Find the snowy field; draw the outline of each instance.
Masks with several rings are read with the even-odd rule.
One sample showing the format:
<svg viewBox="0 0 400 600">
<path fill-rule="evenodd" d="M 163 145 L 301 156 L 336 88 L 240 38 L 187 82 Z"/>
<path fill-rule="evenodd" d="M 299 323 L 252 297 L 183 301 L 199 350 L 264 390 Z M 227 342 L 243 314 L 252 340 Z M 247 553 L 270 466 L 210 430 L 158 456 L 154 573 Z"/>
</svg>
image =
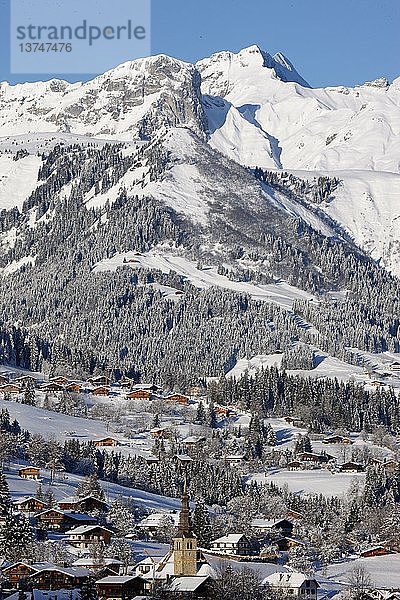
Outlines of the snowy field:
<svg viewBox="0 0 400 600">
<path fill-rule="evenodd" d="M 373 587 L 382 588 L 400 588 L 400 554 L 391 554 L 386 556 L 366 558 L 361 558 L 354 560 L 330 565 L 327 570 L 327 576 L 340 582 L 346 583 L 350 571 L 356 567 L 363 567 L 370 575 L 372 581 Z"/>
<path fill-rule="evenodd" d="M 111 501 L 120 496 L 129 498 L 139 505 L 145 507 L 151 511 L 168 511 L 179 510 L 181 504 L 180 499 L 171 498 L 132 488 L 125 487 L 120 485 L 108 482 L 100 482 L 104 490 L 107 501 Z M 5 474 L 14 500 L 22 496 L 35 495 L 40 482 L 45 490 L 50 483 L 50 474 L 46 469 L 41 470 L 41 477 L 39 481 L 21 479 L 17 473 L 19 466 L 24 466 L 16 464 L 4 469 Z M 50 488 L 57 501 L 67 497 L 74 496 L 79 485 L 84 478 L 78 475 L 67 473 L 64 480 L 61 474 Z"/>
<path fill-rule="evenodd" d="M 362 473 L 331 473 L 325 469 L 298 471 L 289 471 L 286 469 L 276 470 L 270 470 L 264 475 L 257 475 L 253 478 L 258 481 L 267 483 L 272 482 L 282 488 L 286 487 L 294 493 L 303 495 L 312 494 L 322 494 L 329 497 L 346 495 L 351 485 L 356 481 L 363 485 L 366 476 Z"/>
</svg>

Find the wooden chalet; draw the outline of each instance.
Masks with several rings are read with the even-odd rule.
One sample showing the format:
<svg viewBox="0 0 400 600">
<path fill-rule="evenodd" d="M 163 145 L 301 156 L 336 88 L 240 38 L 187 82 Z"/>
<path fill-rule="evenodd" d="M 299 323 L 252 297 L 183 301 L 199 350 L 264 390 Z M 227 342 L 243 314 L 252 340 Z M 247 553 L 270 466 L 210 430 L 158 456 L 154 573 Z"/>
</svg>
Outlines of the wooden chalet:
<svg viewBox="0 0 400 600">
<path fill-rule="evenodd" d="M 6 580 L 9 587 L 14 589 L 18 589 L 26 586 L 26 582 L 31 575 L 48 566 L 51 566 L 47 563 L 36 563 L 30 564 L 26 562 L 16 562 L 6 567 L 1 571 Z"/>
<path fill-rule="evenodd" d="M 95 446 L 98 447 L 114 447 L 119 445 L 119 441 L 118 440 L 114 438 L 109 436 L 110 437 L 100 438 L 102 439 L 93 440 Z"/>
<path fill-rule="evenodd" d="M 215 413 L 220 417 L 224 418 L 228 418 L 234 415 L 235 411 L 231 408 L 226 406 L 216 405 L 215 404 L 214 409 Z"/>
<path fill-rule="evenodd" d="M 131 389 L 131 388 L 134 384 L 132 379 L 127 377 L 123 377 L 119 382 L 120 387 L 124 389 Z"/>
<path fill-rule="evenodd" d="M 323 439 L 322 442 L 324 444 L 342 444 L 349 445 L 353 444 L 353 442 L 350 437 L 339 435 L 330 435 Z"/>
<path fill-rule="evenodd" d="M 381 545 L 377 545 L 365 549 L 359 552 L 361 553 L 358 555 L 362 558 L 367 558 L 387 555 L 393 553 L 391 550 Z"/>
<path fill-rule="evenodd" d="M 288 519 L 300 520 L 301 519 L 304 517 L 303 513 L 301 513 L 292 509 L 288 509 L 286 515 Z"/>
<path fill-rule="evenodd" d="M 91 390 L 92 395 L 97 396 L 108 396 L 110 392 L 110 388 L 107 386 L 98 386 Z"/>
<path fill-rule="evenodd" d="M 341 472 L 352 473 L 362 472 L 365 470 L 364 466 L 358 463 L 353 462 L 349 461 L 341 465 L 340 468 Z"/>
<path fill-rule="evenodd" d="M 310 452 L 302 452 L 297 455 L 297 459 L 304 463 L 312 463 L 320 465 L 328 463 L 330 460 L 334 460 L 334 457 L 325 453 L 321 454 L 317 454 Z"/>
<path fill-rule="evenodd" d="M 56 566 L 52 566 L 37 571 L 30 576 L 29 581 L 35 589 L 46 590 L 74 589 L 81 588 L 83 583 L 91 576 L 91 571 L 87 569 L 76 567 L 64 568 Z"/>
<path fill-rule="evenodd" d="M 50 382 L 43 384 L 40 389 L 43 391 L 48 392 L 59 392 L 63 391 L 64 387 L 60 384 L 55 382 Z"/>
<path fill-rule="evenodd" d="M 75 382 L 70 382 L 65 385 L 65 390 L 69 392 L 80 393 L 82 390 L 82 386 L 79 384 Z"/>
<path fill-rule="evenodd" d="M 215 552 L 219 554 L 234 555 L 244 556 L 252 554 L 252 545 L 248 537 L 244 534 L 228 534 L 211 542 L 211 549 Z"/>
<path fill-rule="evenodd" d="M 107 503 L 93 496 L 88 495 L 82 498 L 74 497 L 68 497 L 63 499 L 58 502 L 59 509 L 67 511 L 72 511 L 84 513 L 99 512 L 107 512 L 108 507 Z"/>
<path fill-rule="evenodd" d="M 210 575 L 197 575 L 195 576 L 182 576 L 173 578 L 167 585 L 167 589 L 174 597 L 181 598 L 197 598 L 201 599 L 210 598 L 208 585 L 211 580 Z"/>
<path fill-rule="evenodd" d="M 70 511 L 65 511 L 55 508 L 51 508 L 36 514 L 36 522 L 44 530 L 59 531 L 65 532 L 73 527 L 88 525 L 93 525 L 97 522 L 96 518 L 86 514 Z"/>
<path fill-rule="evenodd" d="M 229 455 L 225 456 L 225 461 L 230 464 L 233 465 L 241 464 L 245 461 L 246 455 L 244 454 L 237 454 L 233 455 Z"/>
<path fill-rule="evenodd" d="M 132 390 L 126 394 L 126 398 L 129 399 L 140 399 L 147 400 L 151 398 L 152 396 L 152 392 L 148 390 L 142 389 L 134 389 L 136 390 Z"/>
<path fill-rule="evenodd" d="M 398 466 L 399 463 L 396 460 L 392 459 L 388 459 L 383 462 L 383 464 L 384 468 L 386 472 L 386 473 L 393 474 Z"/>
<path fill-rule="evenodd" d="M 58 384 L 62 386 L 65 386 L 68 382 L 69 381 L 66 377 L 62 376 L 56 376 L 49 379 L 50 384 L 51 383 L 55 383 Z"/>
<path fill-rule="evenodd" d="M 116 576 L 111 576 L 105 577 L 96 581 L 96 586 L 99 600 L 132 600 L 136 595 L 144 593 L 144 583 L 143 579 L 137 576 L 128 575 L 124 576 Z"/>
<path fill-rule="evenodd" d="M 31 375 L 25 375 L 17 377 L 13 381 L 13 383 L 20 385 L 24 387 L 25 387 L 30 384 L 31 385 L 35 386 L 37 383 L 37 379 Z"/>
<path fill-rule="evenodd" d="M 183 465 L 187 465 L 193 463 L 193 460 L 189 455 L 185 454 L 176 454 L 173 458 L 175 461 Z"/>
<path fill-rule="evenodd" d="M 291 471 L 302 470 L 303 466 L 303 463 L 298 460 L 292 460 L 294 461 L 290 461 L 287 465 L 287 469 Z"/>
<path fill-rule="evenodd" d="M 20 498 L 13 502 L 13 506 L 14 506 L 16 510 L 20 512 L 33 514 L 38 512 L 43 511 L 47 508 L 47 504 L 43 501 L 37 498 L 32 496 L 27 496 L 29 497 L 24 497 Z"/>
<path fill-rule="evenodd" d="M 40 469 L 36 467 L 32 466 L 28 466 L 20 469 L 19 469 L 18 473 L 21 478 L 25 479 L 36 480 L 39 478 L 40 474 Z"/>
<path fill-rule="evenodd" d="M 192 449 L 199 448 L 206 440 L 205 436 L 200 436 L 192 435 L 183 439 L 181 443 L 184 448 L 187 449 Z"/>
<path fill-rule="evenodd" d="M 112 531 L 99 525 L 83 525 L 70 530 L 66 532 L 67 538 L 66 542 L 77 548 L 84 550 L 91 548 L 93 544 L 101 542 L 106 545 L 110 544 L 113 533 Z"/>
<path fill-rule="evenodd" d="M 102 386 L 109 387 L 111 382 L 110 378 L 104 375 L 97 375 L 99 376 L 94 376 L 88 379 L 88 382 L 93 385 L 93 386 L 98 387 Z"/>
<path fill-rule="evenodd" d="M 18 385 L 14 383 L 7 383 L 5 384 L 0 386 L 0 392 L 10 394 L 20 394 L 22 390 L 21 386 Z"/>
<path fill-rule="evenodd" d="M 287 536 L 283 536 L 274 541 L 274 542 L 277 546 L 280 551 L 285 552 L 297 547 L 304 547 L 305 543 L 300 540 Z"/>
<path fill-rule="evenodd" d="M 153 439 L 167 439 L 169 436 L 169 430 L 165 427 L 161 427 L 159 428 L 154 428 L 150 430 L 150 434 Z"/>
<path fill-rule="evenodd" d="M 185 395 L 175 393 L 164 397 L 165 401 L 176 403 L 182 405 L 188 405 L 189 403 L 189 397 Z"/>
<path fill-rule="evenodd" d="M 155 384 L 143 383 L 137 383 L 139 384 L 135 384 L 132 386 L 132 390 L 147 390 L 151 392 L 152 393 L 156 393 L 161 391 L 161 388 Z"/>
</svg>

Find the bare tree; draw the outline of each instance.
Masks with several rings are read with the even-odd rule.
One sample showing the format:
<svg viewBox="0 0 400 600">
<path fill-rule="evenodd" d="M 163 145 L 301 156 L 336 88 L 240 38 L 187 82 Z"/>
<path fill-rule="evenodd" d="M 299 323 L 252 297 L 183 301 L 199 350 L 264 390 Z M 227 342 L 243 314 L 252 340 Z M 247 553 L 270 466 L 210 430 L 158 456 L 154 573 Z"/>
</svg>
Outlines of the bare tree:
<svg viewBox="0 0 400 600">
<path fill-rule="evenodd" d="M 351 596 L 354 600 L 362 600 L 367 592 L 373 585 L 371 577 L 367 570 L 362 566 L 354 566 L 352 570 L 349 573 L 347 579 L 349 585 L 349 589 Z"/>
</svg>

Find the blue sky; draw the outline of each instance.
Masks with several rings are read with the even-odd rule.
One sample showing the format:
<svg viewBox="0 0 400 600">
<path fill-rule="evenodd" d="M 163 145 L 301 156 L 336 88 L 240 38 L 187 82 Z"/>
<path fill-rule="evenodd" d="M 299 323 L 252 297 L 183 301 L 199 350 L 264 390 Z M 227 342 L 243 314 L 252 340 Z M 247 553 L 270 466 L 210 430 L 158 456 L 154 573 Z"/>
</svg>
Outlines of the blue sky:
<svg viewBox="0 0 400 600">
<path fill-rule="evenodd" d="M 222 49 L 237 50 L 255 43 L 272 54 L 280 50 L 293 62 L 300 74 L 314 86 L 337 85 L 352 85 L 384 75 L 391 80 L 400 75 L 400 0 L 246 0 L 152 0 L 152 54 L 165 53 L 187 61 L 194 61 Z M 8 34 L 8 0 L 0 0 L 0 80 L 15 82 L 51 78 L 44 76 L 10 76 L 9 69 Z M 85 76 L 66 77 L 71 80 L 80 80 Z M 131 58 L 127 52 L 126 61 Z"/>
</svg>

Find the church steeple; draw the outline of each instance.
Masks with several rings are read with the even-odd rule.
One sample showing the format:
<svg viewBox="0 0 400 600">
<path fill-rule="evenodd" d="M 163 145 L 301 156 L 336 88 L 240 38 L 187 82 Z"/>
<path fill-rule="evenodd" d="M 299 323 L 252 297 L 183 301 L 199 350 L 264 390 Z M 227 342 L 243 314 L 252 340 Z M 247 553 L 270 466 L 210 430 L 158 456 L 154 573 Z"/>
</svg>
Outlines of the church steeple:
<svg viewBox="0 0 400 600">
<path fill-rule="evenodd" d="M 191 519 L 190 514 L 189 497 L 187 489 L 187 482 L 185 474 L 178 528 L 178 532 L 173 541 L 174 573 L 175 576 L 194 576 L 197 572 L 197 540 L 192 531 Z"/>
</svg>

